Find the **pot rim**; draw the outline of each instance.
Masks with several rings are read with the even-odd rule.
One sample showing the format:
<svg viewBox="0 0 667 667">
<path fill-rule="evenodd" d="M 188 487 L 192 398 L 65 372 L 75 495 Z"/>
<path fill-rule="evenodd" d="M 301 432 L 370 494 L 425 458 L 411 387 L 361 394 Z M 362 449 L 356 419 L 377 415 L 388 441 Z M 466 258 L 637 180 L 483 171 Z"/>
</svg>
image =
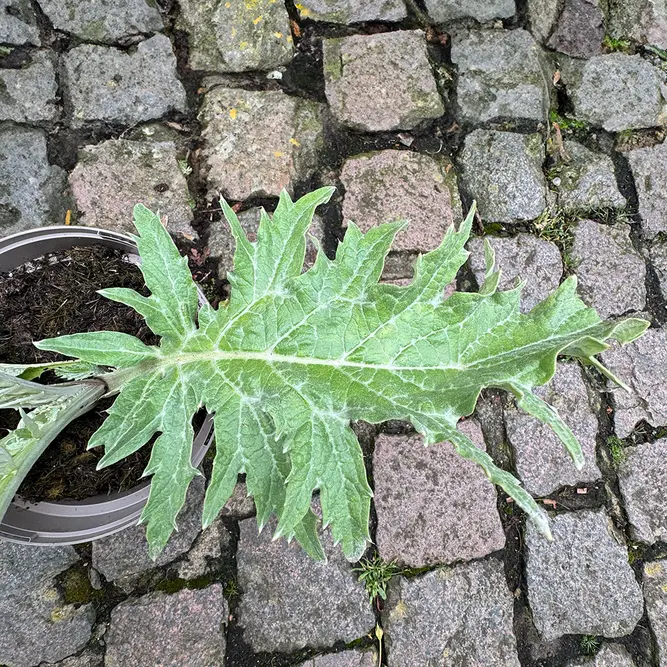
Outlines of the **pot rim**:
<svg viewBox="0 0 667 667">
<path fill-rule="evenodd" d="M 146 480 L 130 490 L 113 494 L 93 496 L 84 500 L 30 503 L 17 497 L 12 502 L 0 524 L 0 539 L 31 545 L 76 544 L 92 541 L 118 532 L 137 523 L 150 492 L 150 481 Z M 136 244 L 131 236 L 119 232 L 91 227 L 59 225 L 29 229 L 0 239 L 0 272 L 9 270 L 45 254 L 69 249 L 75 246 L 99 244 L 121 250 L 138 261 Z M 198 467 L 213 441 L 213 417 L 209 414 L 194 438 L 192 450 L 192 465 Z M 200 303 L 206 301 L 203 291 L 197 286 Z"/>
</svg>

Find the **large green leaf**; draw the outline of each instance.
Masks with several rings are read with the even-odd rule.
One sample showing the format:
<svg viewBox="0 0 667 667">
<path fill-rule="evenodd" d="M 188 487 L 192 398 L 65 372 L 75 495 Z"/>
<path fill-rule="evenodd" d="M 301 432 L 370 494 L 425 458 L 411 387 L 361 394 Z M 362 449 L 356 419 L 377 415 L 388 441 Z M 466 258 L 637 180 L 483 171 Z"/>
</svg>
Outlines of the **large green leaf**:
<svg viewBox="0 0 667 667">
<path fill-rule="evenodd" d="M 279 516 L 277 535 L 298 539 L 314 556 L 321 556 L 311 505 L 313 491 L 320 490 L 322 517 L 350 560 L 358 560 L 367 545 L 371 491 L 366 480 L 362 452 L 348 424 L 358 418 L 374 423 L 396 418 L 411 421 L 428 443 L 450 440 L 460 455 L 479 464 L 491 480 L 511 495 L 548 536 L 547 516 L 511 474 L 500 469 L 456 428 L 459 418 L 471 414 L 483 387 L 502 387 L 515 395 L 523 408 L 555 429 L 579 467 L 582 463 L 581 448 L 555 410 L 534 396 L 531 390 L 552 378 L 561 351 L 590 363 L 611 337 L 626 342 L 643 333 L 646 322 L 605 323 L 577 297 L 575 277 L 567 279 L 554 294 L 527 314 L 519 313 L 520 288 L 498 293 L 492 250 L 487 248 L 487 277 L 481 293 L 456 293 L 445 300 L 442 292 L 468 257 L 464 247 L 470 233 L 472 212 L 457 232 L 450 228 L 439 248 L 417 260 L 415 279 L 406 287 L 378 283 L 386 255 L 401 223 L 381 225 L 364 234 L 351 222 L 334 261 L 320 252 L 313 267 L 302 274 L 306 234 L 316 207 L 330 198 L 332 190 L 325 187 L 293 203 L 284 192 L 273 217 L 262 215 L 256 243 L 247 240 L 233 210 L 221 202 L 237 243 L 230 301 L 216 310 L 205 304 L 197 311 L 196 290 L 186 265 L 157 217 L 141 205 L 134 208 L 143 273 L 152 295 L 146 298 L 127 290 L 104 290 L 106 296 L 134 307 L 162 339 L 158 349 L 127 341 L 129 337 L 96 332 L 41 341 L 38 347 L 121 370 L 103 376 L 111 391 L 121 393 L 89 446 L 105 446 L 104 465 L 133 453 L 159 432 L 146 473 L 152 475 L 151 496 L 143 514 L 153 554 L 167 543 L 190 481 L 196 473 L 191 464 L 192 417 L 202 406 L 215 415 L 216 456 L 204 508 L 204 525 L 210 524 L 230 496 L 239 473 L 246 473 L 248 490 L 255 500 L 261 528 L 272 514 Z"/>
</svg>

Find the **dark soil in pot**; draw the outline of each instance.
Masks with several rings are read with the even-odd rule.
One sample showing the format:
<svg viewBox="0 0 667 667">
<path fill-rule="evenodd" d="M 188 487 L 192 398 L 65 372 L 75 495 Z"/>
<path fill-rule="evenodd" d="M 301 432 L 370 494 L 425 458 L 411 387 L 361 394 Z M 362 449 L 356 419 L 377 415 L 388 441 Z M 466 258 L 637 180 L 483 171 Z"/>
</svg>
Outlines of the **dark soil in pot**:
<svg viewBox="0 0 667 667">
<path fill-rule="evenodd" d="M 156 344 L 159 339 L 150 331 L 141 317 L 128 307 L 108 300 L 97 294 L 97 290 L 108 287 L 127 287 L 149 295 L 138 267 L 122 259 L 122 253 L 103 246 L 88 246 L 46 256 L 0 276 L 0 363 L 35 363 L 65 359 L 59 355 L 39 350 L 32 345 L 33 341 L 55 336 L 86 331 L 111 330 L 135 335 L 148 344 Z M 102 448 L 86 451 L 88 440 L 104 421 L 112 399 L 100 403 L 92 410 L 70 424 L 45 451 L 23 482 L 18 493 L 25 500 L 34 501 L 81 500 L 89 497 L 128 490 L 138 484 L 150 455 L 150 447 L 146 446 L 125 460 L 99 471 L 95 468 L 103 453 Z M 13 410 L 0 410 L 0 436 L 18 423 L 18 413 Z"/>
</svg>

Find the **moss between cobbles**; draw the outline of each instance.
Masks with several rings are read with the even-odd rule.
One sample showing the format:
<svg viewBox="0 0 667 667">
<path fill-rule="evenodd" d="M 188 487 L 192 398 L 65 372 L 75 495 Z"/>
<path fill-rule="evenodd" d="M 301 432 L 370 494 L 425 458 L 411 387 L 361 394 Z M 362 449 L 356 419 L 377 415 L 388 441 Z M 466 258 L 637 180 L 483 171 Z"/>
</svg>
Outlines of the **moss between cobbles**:
<svg viewBox="0 0 667 667">
<path fill-rule="evenodd" d="M 665 130 L 660 128 L 648 128 L 650 129 L 632 130 L 624 130 L 616 134 L 615 149 L 619 152 L 626 152 L 640 148 L 652 147 L 663 142 L 666 135 Z"/>
<path fill-rule="evenodd" d="M 552 110 L 549 116 L 550 123 L 556 123 L 559 127 L 561 131 L 571 132 L 575 130 L 586 130 L 589 128 L 588 124 L 583 121 L 565 116 L 560 114 L 558 111 Z"/>
<path fill-rule="evenodd" d="M 611 52 L 631 53 L 633 50 L 633 45 L 632 40 L 620 38 L 614 38 L 608 35 L 603 38 L 602 45 L 606 51 Z"/>
<path fill-rule="evenodd" d="M 612 467 L 616 470 L 627 460 L 627 454 L 625 450 L 625 444 L 621 439 L 616 436 L 610 436 L 607 440 L 607 445 L 609 449 Z"/>
<path fill-rule="evenodd" d="M 185 589 L 195 590 L 206 588 L 217 581 L 216 577 L 213 575 L 204 575 L 196 578 L 187 580 L 179 578 L 169 579 L 164 580 L 156 585 L 154 590 L 169 594 L 173 594 Z"/>
<path fill-rule="evenodd" d="M 577 220 L 576 216 L 572 216 L 558 207 L 546 208 L 533 224 L 533 231 L 538 237 L 555 244 L 561 252 L 563 263 L 566 273 L 571 273 L 574 269 L 574 263 L 570 253 L 574 242 L 573 227 Z"/>
<path fill-rule="evenodd" d="M 327 39 L 327 55 L 323 60 L 323 70 L 326 80 L 327 76 L 333 81 L 336 81 L 342 78 L 342 72 L 343 68 L 341 55 L 340 52 L 340 48 L 343 38 Z"/>
<path fill-rule="evenodd" d="M 63 576 L 60 582 L 62 588 L 64 601 L 67 604 L 86 604 L 99 599 L 104 595 L 103 590 L 96 590 L 91 584 L 87 572 L 83 566 L 78 565 L 66 571 Z"/>
<path fill-rule="evenodd" d="M 233 578 L 226 581 L 223 587 L 223 594 L 226 600 L 230 603 L 236 600 L 240 595 L 240 591 L 236 579 Z"/>
</svg>

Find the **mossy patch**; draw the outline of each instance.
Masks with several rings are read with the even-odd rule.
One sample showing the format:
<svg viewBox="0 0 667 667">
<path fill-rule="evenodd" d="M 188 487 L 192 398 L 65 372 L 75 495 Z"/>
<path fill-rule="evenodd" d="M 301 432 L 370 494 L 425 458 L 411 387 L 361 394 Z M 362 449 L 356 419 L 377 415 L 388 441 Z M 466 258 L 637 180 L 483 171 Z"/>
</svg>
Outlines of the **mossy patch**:
<svg viewBox="0 0 667 667">
<path fill-rule="evenodd" d="M 216 581 L 212 575 L 205 575 L 196 578 L 187 580 L 179 578 L 170 579 L 166 579 L 156 585 L 154 590 L 170 594 L 174 594 L 186 589 L 205 589 Z"/>
<path fill-rule="evenodd" d="M 86 604 L 101 597 L 103 592 L 92 587 L 86 570 L 82 567 L 76 567 L 67 571 L 62 580 L 63 596 L 66 604 Z"/>
<path fill-rule="evenodd" d="M 609 448 L 612 466 L 617 470 L 627 459 L 627 453 L 625 449 L 625 446 L 622 440 L 615 436 L 610 436 L 607 441 L 607 444 Z"/>
<path fill-rule="evenodd" d="M 341 56 L 341 48 L 342 38 L 327 40 L 325 55 L 323 62 L 323 67 L 325 79 L 329 81 L 336 81 L 342 78 L 343 70 L 343 64 Z"/>
</svg>

